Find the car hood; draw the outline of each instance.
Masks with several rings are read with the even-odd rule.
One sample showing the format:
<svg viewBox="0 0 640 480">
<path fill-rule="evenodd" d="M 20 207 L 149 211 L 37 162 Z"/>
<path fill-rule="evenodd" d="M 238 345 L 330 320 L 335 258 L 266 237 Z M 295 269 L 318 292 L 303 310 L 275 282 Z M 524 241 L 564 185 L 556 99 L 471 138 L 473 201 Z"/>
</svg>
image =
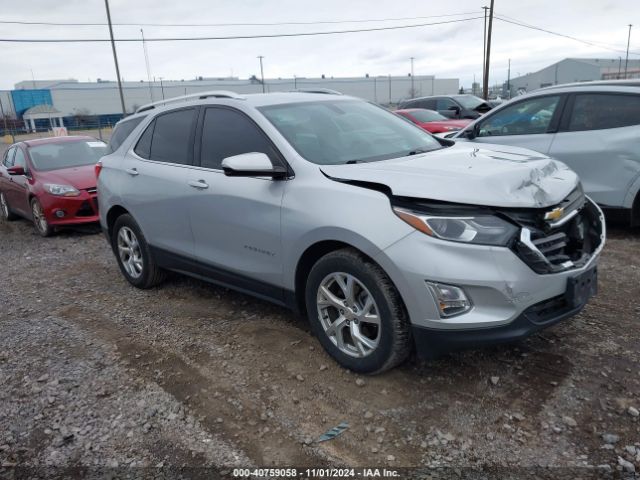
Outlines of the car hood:
<svg viewBox="0 0 640 480">
<path fill-rule="evenodd" d="M 37 173 L 38 180 L 44 183 L 49 183 L 66 185 L 70 185 L 79 190 L 94 188 L 96 187 L 97 181 L 94 164 L 89 165 L 60 169 L 49 171 L 41 171 Z"/>
<path fill-rule="evenodd" d="M 320 170 L 327 176 L 335 180 L 376 183 L 388 186 L 393 195 L 476 205 L 503 207 L 534 208 L 546 207 L 561 202 L 579 183 L 577 175 L 565 165 L 542 154 L 521 148 L 486 144 L 481 146 L 462 143 L 431 152 L 384 161 L 345 165 L 323 165 Z"/>
</svg>

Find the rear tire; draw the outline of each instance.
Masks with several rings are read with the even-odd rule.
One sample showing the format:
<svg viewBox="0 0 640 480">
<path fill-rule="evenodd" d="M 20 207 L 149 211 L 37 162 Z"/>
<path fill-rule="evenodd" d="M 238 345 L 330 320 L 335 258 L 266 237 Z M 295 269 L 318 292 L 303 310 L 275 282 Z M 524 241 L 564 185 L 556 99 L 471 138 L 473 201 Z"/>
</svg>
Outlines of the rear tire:
<svg viewBox="0 0 640 480">
<path fill-rule="evenodd" d="M 131 215 L 125 213 L 116 219 L 112 232 L 111 245 L 122 273 L 130 284 L 141 289 L 149 289 L 161 283 L 165 277 L 165 272 L 158 267 L 147 242 L 140 228 Z"/>
<path fill-rule="evenodd" d="M 342 249 L 327 254 L 318 260 L 309 273 L 305 294 L 306 306 L 312 330 L 327 352 L 341 365 L 356 372 L 370 374 L 379 373 L 395 367 L 407 359 L 411 351 L 411 338 L 409 317 L 398 291 L 381 267 L 353 249 Z"/>
<path fill-rule="evenodd" d="M 0 213 L 3 219 L 7 221 L 12 221 L 17 220 L 18 216 L 12 212 L 4 193 L 0 192 Z"/>
<path fill-rule="evenodd" d="M 37 198 L 33 198 L 30 203 L 31 205 L 32 214 L 35 231 L 42 237 L 47 237 L 51 236 L 54 232 L 54 228 L 50 226 L 45 216 L 44 211 L 40 203 Z"/>
</svg>

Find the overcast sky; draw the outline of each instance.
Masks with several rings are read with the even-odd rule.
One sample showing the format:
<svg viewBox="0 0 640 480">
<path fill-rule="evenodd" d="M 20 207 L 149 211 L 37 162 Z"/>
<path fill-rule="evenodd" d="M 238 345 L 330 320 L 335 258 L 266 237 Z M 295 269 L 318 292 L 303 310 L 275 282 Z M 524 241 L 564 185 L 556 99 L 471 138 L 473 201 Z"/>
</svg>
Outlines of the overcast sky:
<svg viewBox="0 0 640 480">
<path fill-rule="evenodd" d="M 410 70 L 410 57 L 415 57 L 414 73 L 459 78 L 462 86 L 469 87 L 474 77 L 479 81 L 482 69 L 483 19 L 471 21 L 398 30 L 309 37 L 148 43 L 152 76 L 176 80 L 208 77 L 260 75 L 257 55 L 264 55 L 265 78 L 298 76 L 302 77 L 380 75 L 406 75 Z M 418 17 L 467 13 L 459 16 L 359 23 L 271 26 L 170 27 L 144 26 L 145 37 L 223 36 L 343 30 L 446 21 L 483 15 L 481 6 L 489 4 L 489 0 L 428 1 L 422 0 L 233 0 L 190 0 L 168 1 L 146 0 L 110 0 L 113 23 L 249 23 L 337 21 Z M 627 39 L 627 24 L 633 23 L 630 51 L 640 52 L 640 3 L 636 0 L 495 0 L 496 15 L 504 15 L 523 22 L 625 51 Z M 82 81 L 116 78 L 110 43 L 70 44 L 34 44 L 0 43 L 0 89 L 11 89 L 17 81 L 32 79 L 53 79 L 74 78 Z M 622 53 L 588 45 L 495 20 L 491 53 L 491 84 L 504 81 L 507 76 L 507 61 L 511 58 L 511 77 L 535 70 L 566 57 L 595 57 L 618 58 Z M 104 0 L 69 0 L 54 2 L 50 0 L 0 0 L 1 20 L 60 22 L 106 22 Z M 107 26 L 66 27 L 0 24 L 0 38 L 108 38 Z M 142 43 L 117 44 L 121 73 L 125 80 L 139 80 L 147 78 Z M 140 37 L 140 26 L 115 26 L 115 39 Z M 639 54 L 630 54 L 629 59 L 640 59 Z"/>
</svg>

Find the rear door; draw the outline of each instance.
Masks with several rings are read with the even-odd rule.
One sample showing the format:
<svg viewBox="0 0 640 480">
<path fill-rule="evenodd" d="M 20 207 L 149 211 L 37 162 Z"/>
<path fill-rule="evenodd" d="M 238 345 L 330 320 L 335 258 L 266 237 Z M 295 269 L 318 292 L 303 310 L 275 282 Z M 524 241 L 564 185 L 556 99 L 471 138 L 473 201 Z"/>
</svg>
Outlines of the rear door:
<svg viewBox="0 0 640 480">
<path fill-rule="evenodd" d="M 141 135 L 133 149 L 128 152 L 120 170 L 120 179 L 125 205 L 141 227 L 148 243 L 158 250 L 157 255 L 176 255 L 194 257 L 193 239 L 188 212 L 189 199 L 194 193 L 193 188 L 188 185 L 193 167 L 193 144 L 198 108 L 193 107 L 173 110 L 157 115 Z"/>
<path fill-rule="evenodd" d="M 528 98 L 511 104 L 497 111 L 488 113 L 476 124 L 479 128 L 477 137 L 473 141 L 483 143 L 502 144 L 526 148 L 542 153 L 547 154 L 557 130 L 565 98 L 563 94 L 555 94 Z"/>
<path fill-rule="evenodd" d="M 549 151 L 550 155 L 564 162 L 579 174 L 586 192 L 599 204 L 614 207 L 623 206 L 627 192 L 632 183 L 640 176 L 640 94 L 585 92 L 571 95 L 558 132 Z"/>
<path fill-rule="evenodd" d="M 205 107 L 196 142 L 200 160 L 200 168 L 190 171 L 189 181 L 193 183 L 189 212 L 195 241 L 196 258 L 211 270 L 207 274 L 225 277 L 232 283 L 271 297 L 281 295 L 282 270 L 281 227 L 281 204 L 286 181 L 263 177 L 229 177 L 222 172 L 221 163 L 224 158 L 245 153 L 256 152 L 265 153 L 275 165 L 285 165 L 282 157 L 265 133 L 248 116 L 236 109 L 222 106 Z"/>
</svg>

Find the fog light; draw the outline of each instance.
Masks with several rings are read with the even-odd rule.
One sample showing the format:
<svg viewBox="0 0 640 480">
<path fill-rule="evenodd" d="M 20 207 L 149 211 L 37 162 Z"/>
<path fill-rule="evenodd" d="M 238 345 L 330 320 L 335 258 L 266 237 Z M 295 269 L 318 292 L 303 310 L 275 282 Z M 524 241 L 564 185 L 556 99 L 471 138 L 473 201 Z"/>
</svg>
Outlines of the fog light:
<svg viewBox="0 0 640 480">
<path fill-rule="evenodd" d="M 62 210 L 57 210 L 55 213 L 56 217 L 61 218 L 63 218 L 65 216 L 65 212 Z"/>
<path fill-rule="evenodd" d="M 447 318 L 462 314 L 470 310 L 472 306 L 471 301 L 467 297 L 462 289 L 455 286 L 432 282 L 426 281 L 427 285 L 435 300 L 439 310 L 439 314 L 441 318 Z"/>
</svg>

